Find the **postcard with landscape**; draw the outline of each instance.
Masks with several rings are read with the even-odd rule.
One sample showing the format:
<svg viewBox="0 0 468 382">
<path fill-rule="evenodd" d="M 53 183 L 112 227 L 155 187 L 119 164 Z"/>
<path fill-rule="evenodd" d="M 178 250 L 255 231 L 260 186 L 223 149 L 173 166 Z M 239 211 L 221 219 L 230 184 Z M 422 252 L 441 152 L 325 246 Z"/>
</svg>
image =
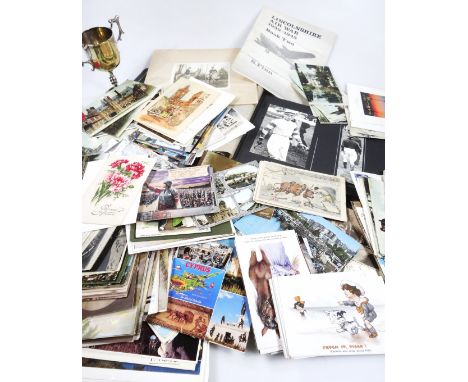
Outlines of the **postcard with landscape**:
<svg viewBox="0 0 468 382">
<path fill-rule="evenodd" d="M 345 178 L 313 172 L 294 168 L 270 162 L 260 161 L 258 176 L 259 181 L 256 184 L 254 199 L 257 202 L 272 206 L 279 207 L 295 211 L 308 213 L 336 220 L 347 221 L 346 208 L 346 197 Z"/>
<path fill-rule="evenodd" d="M 297 63 L 295 64 L 299 78 L 303 88 L 304 93 L 309 103 L 313 115 L 316 116 L 321 123 L 347 123 L 347 120 L 342 95 L 336 83 L 328 66 L 324 66 L 309 64 L 301 64 Z"/>
</svg>

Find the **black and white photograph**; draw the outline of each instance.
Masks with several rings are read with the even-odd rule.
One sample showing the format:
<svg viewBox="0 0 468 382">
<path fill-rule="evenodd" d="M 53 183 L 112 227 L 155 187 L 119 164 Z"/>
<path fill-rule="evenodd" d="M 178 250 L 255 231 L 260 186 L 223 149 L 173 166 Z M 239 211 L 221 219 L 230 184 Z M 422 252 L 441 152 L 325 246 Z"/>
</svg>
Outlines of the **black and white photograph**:
<svg viewBox="0 0 468 382">
<path fill-rule="evenodd" d="M 268 108 L 255 138 L 250 148 L 250 152 L 263 156 L 304 168 L 306 163 L 316 124 L 316 118 L 310 114 L 305 113 L 272 104 Z"/>
<path fill-rule="evenodd" d="M 172 82 L 178 81 L 177 80 L 182 77 L 187 78 L 193 77 L 208 84 L 217 88 L 228 88 L 229 84 L 230 62 L 214 62 L 212 63 L 179 63 L 174 65 L 173 71 Z"/>
<path fill-rule="evenodd" d="M 242 123 L 242 118 L 238 111 L 232 108 L 230 108 L 223 116 L 223 118 L 216 124 L 216 128 L 222 133 L 225 135 L 229 133 L 237 127 Z"/>
<path fill-rule="evenodd" d="M 351 136 L 347 128 L 343 128 L 342 133 L 337 171 L 336 175 L 344 177 L 348 183 L 352 182 L 350 171 L 362 171 L 365 149 L 365 139 L 363 138 Z"/>
</svg>

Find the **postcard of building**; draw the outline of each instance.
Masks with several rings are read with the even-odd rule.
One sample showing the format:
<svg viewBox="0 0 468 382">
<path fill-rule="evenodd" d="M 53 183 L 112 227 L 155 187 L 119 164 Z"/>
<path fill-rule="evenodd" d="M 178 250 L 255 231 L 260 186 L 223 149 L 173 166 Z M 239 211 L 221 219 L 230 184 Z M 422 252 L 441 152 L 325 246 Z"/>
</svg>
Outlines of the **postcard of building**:
<svg viewBox="0 0 468 382">
<path fill-rule="evenodd" d="M 222 115 L 220 119 L 214 124 L 213 130 L 206 145 L 206 149 L 212 151 L 216 150 L 231 141 L 243 135 L 254 128 L 254 125 L 241 115 L 236 109 L 229 107 Z"/>
<path fill-rule="evenodd" d="M 185 76 L 190 76 L 206 83 L 220 89 L 224 89 L 235 95 L 234 105 L 245 105 L 256 104 L 258 100 L 257 89 L 256 83 L 231 70 L 231 64 L 237 56 L 239 49 L 199 49 L 181 50 L 171 49 L 169 50 L 155 50 L 152 56 L 146 77 L 145 83 L 156 85 L 166 88 L 180 77 Z"/>
<path fill-rule="evenodd" d="M 140 205 L 137 217 L 137 221 L 166 220 L 167 225 L 167 219 L 209 213 L 213 213 L 219 211 L 215 191 L 213 176 L 211 167 L 207 166 L 195 166 L 197 167 L 180 168 L 167 170 L 163 169 L 159 170 L 152 170 L 143 187 L 141 194 Z M 158 226 L 161 231 L 165 229 L 164 222 Z"/>
<path fill-rule="evenodd" d="M 295 90 L 289 74 L 295 70 L 294 63 L 308 62 L 318 65 L 326 65 L 336 39 L 336 35 L 329 31 L 314 26 L 272 10 L 264 8 L 259 15 L 242 48 L 232 65 L 232 69 L 252 80 L 276 96 L 293 102 L 304 103 L 302 98 Z"/>
<path fill-rule="evenodd" d="M 250 315 L 258 350 L 263 354 L 275 353 L 281 350 L 278 325 L 268 281 L 272 277 L 288 276 L 303 273 L 309 274 L 308 269 L 300 248 L 297 237 L 294 230 L 262 234 L 241 236 L 236 236 L 236 250 L 242 272 L 246 294 L 250 308 Z"/>
<path fill-rule="evenodd" d="M 168 88 L 157 98 L 144 107 L 142 111 L 135 117 L 135 120 L 150 129 L 174 140 L 177 140 L 178 135 L 202 113 L 210 106 L 219 95 L 217 91 L 202 82 L 184 78 L 181 78 Z"/>
<path fill-rule="evenodd" d="M 194 370 L 198 359 L 199 351 L 199 340 L 186 335 L 180 334 L 174 338 L 171 342 L 165 343 L 160 342 L 147 323 L 143 323 L 140 339 L 129 343 L 119 343 L 83 348 L 82 352 L 83 357 L 89 357 L 106 360 L 125 362 L 133 362 L 145 365 L 152 365 L 189 370 Z"/>
<path fill-rule="evenodd" d="M 296 63 L 295 66 L 306 97 L 312 110 L 312 114 L 317 117 L 321 123 L 347 123 L 344 102 L 340 91 L 336 83 L 328 66 L 323 66 L 310 63 Z"/>
<path fill-rule="evenodd" d="M 157 93 L 158 89 L 151 85 L 141 83 L 129 80 L 113 88 L 99 99 L 93 103 L 84 108 L 82 118 L 82 127 L 83 131 L 92 136 L 103 130 L 111 124 L 116 121 L 127 113 L 133 110 L 153 97 Z"/>
<path fill-rule="evenodd" d="M 235 251 L 234 239 L 230 239 L 220 240 L 186 246 L 181 246 L 176 249 L 174 256 L 178 258 L 221 269 L 225 269 L 225 268 L 230 260 L 232 255 Z"/>
<path fill-rule="evenodd" d="M 216 195 L 218 202 L 219 212 L 212 214 L 206 214 L 202 216 L 194 216 L 199 227 L 209 226 L 211 227 L 236 218 L 262 210 L 267 207 L 253 201 L 253 196 L 258 169 L 258 163 L 254 161 L 225 170 L 214 174 L 216 191 Z"/>
<path fill-rule="evenodd" d="M 107 224 L 116 226 L 122 225 L 137 221 L 132 209 L 135 201 L 139 199 L 143 185 L 151 170 L 156 162 L 154 158 L 146 158 L 142 156 L 120 157 L 111 155 L 108 159 L 104 160 L 94 179 L 90 181 L 83 194 L 82 201 L 82 223 L 101 224 L 105 225 Z"/>
<path fill-rule="evenodd" d="M 350 123 L 353 128 L 358 128 L 381 133 L 384 133 L 385 119 L 385 94 L 384 90 L 366 87 L 352 84 L 347 84 L 347 94 L 349 107 Z"/>
<path fill-rule="evenodd" d="M 261 161 L 259 167 L 256 186 L 253 198 L 256 202 L 272 206 L 279 207 L 295 211 L 308 213 L 336 220 L 347 221 L 346 210 L 346 190 L 344 178 L 290 167 L 270 162 Z"/>
<path fill-rule="evenodd" d="M 167 223 L 162 220 L 157 221 L 137 222 L 136 225 L 136 229 L 135 234 L 137 238 L 141 238 L 157 236 L 165 237 L 166 236 L 180 235 L 211 231 L 211 227 L 199 227 L 196 223 L 193 217 L 184 217 L 182 218 L 177 218 L 167 219 Z"/>
<path fill-rule="evenodd" d="M 385 334 L 385 313 L 384 284 L 382 278 L 376 275 L 350 272 L 341 272 L 316 275 L 301 275 L 279 278 L 271 278 L 270 284 L 277 313 L 284 347 L 284 354 L 286 358 L 300 358 L 320 356 L 355 355 L 384 354 Z"/>
<path fill-rule="evenodd" d="M 250 317 L 248 309 L 247 297 L 223 290 L 219 294 L 211 318 L 208 331 L 206 337 L 209 341 L 226 347 L 244 352 L 246 349 L 248 339 L 250 332 Z"/>
</svg>

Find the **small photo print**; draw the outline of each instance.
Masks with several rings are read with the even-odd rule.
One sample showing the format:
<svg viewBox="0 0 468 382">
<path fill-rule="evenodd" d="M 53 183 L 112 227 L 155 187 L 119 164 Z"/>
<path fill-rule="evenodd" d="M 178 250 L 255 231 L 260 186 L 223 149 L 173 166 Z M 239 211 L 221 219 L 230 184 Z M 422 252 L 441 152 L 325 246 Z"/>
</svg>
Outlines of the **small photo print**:
<svg viewBox="0 0 468 382">
<path fill-rule="evenodd" d="M 365 142 L 364 138 L 351 136 L 346 128 L 343 127 L 337 171 L 336 175 L 344 177 L 348 183 L 352 183 L 350 171 L 362 171 L 363 162 L 363 158 L 365 150 Z"/>
<path fill-rule="evenodd" d="M 268 108 L 255 138 L 249 151 L 252 153 L 283 162 L 303 168 L 305 167 L 308 155 L 317 120 L 313 115 L 271 104 Z"/>
<path fill-rule="evenodd" d="M 239 112 L 232 108 L 230 108 L 230 109 L 216 125 L 216 127 L 219 131 L 225 135 L 229 134 L 229 133 L 235 129 L 243 123 L 243 120 Z"/>
<path fill-rule="evenodd" d="M 368 116 L 372 116 L 376 117 L 385 118 L 385 96 L 367 93 L 363 92 L 360 92 L 364 114 Z"/>
<path fill-rule="evenodd" d="M 214 62 L 212 63 L 176 63 L 173 68 L 172 82 L 176 81 L 180 78 L 188 78 L 193 77 L 208 84 L 217 88 L 228 88 L 230 84 L 230 62 Z"/>
</svg>

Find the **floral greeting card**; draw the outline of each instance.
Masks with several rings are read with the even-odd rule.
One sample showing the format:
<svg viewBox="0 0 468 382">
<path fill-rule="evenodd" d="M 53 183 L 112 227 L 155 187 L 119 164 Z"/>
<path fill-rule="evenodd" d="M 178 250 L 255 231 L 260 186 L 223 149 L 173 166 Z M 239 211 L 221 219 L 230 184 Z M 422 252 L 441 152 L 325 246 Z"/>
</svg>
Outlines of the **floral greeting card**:
<svg viewBox="0 0 468 382">
<path fill-rule="evenodd" d="M 136 220 L 136 212 L 131 208 L 140 197 L 143 184 L 149 174 L 155 163 L 155 159 L 151 159 L 140 156 L 125 157 L 111 157 L 104 161 L 100 170 L 94 179 L 85 190 L 83 197 L 82 206 L 83 223 L 90 223 L 110 225 L 119 225 L 128 223 L 128 213 L 135 213 L 135 222 Z"/>
</svg>

